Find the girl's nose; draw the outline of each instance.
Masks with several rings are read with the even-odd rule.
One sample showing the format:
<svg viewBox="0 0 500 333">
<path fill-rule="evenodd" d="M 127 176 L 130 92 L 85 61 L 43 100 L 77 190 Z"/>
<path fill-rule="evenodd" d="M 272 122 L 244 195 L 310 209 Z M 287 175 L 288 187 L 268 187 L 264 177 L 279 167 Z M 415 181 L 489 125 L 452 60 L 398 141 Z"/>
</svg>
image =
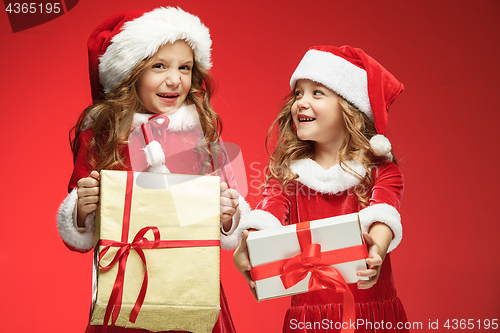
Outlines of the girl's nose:
<svg viewBox="0 0 500 333">
<path fill-rule="evenodd" d="M 167 86 L 171 86 L 175 87 L 179 85 L 180 81 L 180 77 L 179 73 L 173 71 L 169 73 L 168 72 L 167 78 L 166 76 L 165 82 Z"/>
<path fill-rule="evenodd" d="M 304 96 L 301 97 L 301 98 L 297 100 L 297 107 L 300 109 L 306 109 L 310 106 L 308 101 L 306 97 Z"/>
</svg>

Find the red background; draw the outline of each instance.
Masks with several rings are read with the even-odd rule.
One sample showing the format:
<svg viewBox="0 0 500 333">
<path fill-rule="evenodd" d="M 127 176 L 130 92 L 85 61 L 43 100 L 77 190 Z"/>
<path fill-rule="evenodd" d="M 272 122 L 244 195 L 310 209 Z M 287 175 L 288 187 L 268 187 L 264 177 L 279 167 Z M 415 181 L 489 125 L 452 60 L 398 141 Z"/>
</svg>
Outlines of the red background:
<svg viewBox="0 0 500 333">
<path fill-rule="evenodd" d="M 58 206 L 65 196 L 72 165 L 67 132 L 90 101 L 87 65 L 86 41 L 89 34 L 106 17 L 121 10 L 166 5 L 178 6 L 199 16 L 210 29 L 213 40 L 213 73 L 220 85 L 213 103 L 224 122 L 224 139 L 238 144 L 242 149 L 249 182 L 259 180 L 268 159 L 264 147 L 265 134 L 287 92 L 290 75 L 309 46 L 318 44 L 351 45 L 362 48 L 380 62 L 405 84 L 406 91 L 393 104 L 386 134 L 391 140 L 406 178 L 405 195 L 402 206 L 404 240 L 392 256 L 396 284 L 410 321 L 422 322 L 424 328 L 438 319 L 441 327 L 447 319 L 500 319 L 499 267 L 497 257 L 499 221 L 494 209 L 499 200 L 498 151 L 500 125 L 498 89 L 500 43 L 500 3 L 496 0 L 459 1 L 335 1 L 331 0 L 301 1 L 141 1 L 122 0 L 98 1 L 82 0 L 70 12 L 46 24 L 18 33 L 12 33 L 5 12 L 0 13 L 0 83 L 1 103 L 0 144 L 1 153 L 0 248 L 0 320 L 3 332 L 50 332 L 82 332 L 87 322 L 91 295 L 91 253 L 82 255 L 68 251 L 58 236 L 55 217 Z M 238 332 L 279 332 L 289 298 L 257 303 L 248 292 L 246 283 L 233 266 L 230 252 L 222 251 L 222 280 L 226 290 L 232 315 Z M 259 189 L 251 185 L 246 199 L 254 205 L 259 199 Z"/>
</svg>

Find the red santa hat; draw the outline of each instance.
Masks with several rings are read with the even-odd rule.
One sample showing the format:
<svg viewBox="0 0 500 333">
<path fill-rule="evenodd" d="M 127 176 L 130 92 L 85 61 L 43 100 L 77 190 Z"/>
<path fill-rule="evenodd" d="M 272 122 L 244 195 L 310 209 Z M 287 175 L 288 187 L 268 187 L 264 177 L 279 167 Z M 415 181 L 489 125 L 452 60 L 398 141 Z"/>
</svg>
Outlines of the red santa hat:
<svg viewBox="0 0 500 333">
<path fill-rule="evenodd" d="M 167 43 L 173 43 L 178 40 L 185 40 L 193 50 L 195 60 L 203 69 L 211 69 L 211 41 L 209 29 L 203 25 L 198 17 L 188 13 L 179 8 L 167 7 L 161 7 L 153 10 L 134 10 L 122 12 L 110 17 L 97 27 L 91 35 L 88 41 L 89 67 L 92 95 L 93 101 L 102 98 L 102 92 L 107 93 L 117 84 L 127 77 L 142 60 L 154 56 L 160 47 Z"/>
<path fill-rule="evenodd" d="M 314 46 L 307 51 L 292 76 L 290 82 L 291 89 L 293 90 L 298 79 L 308 79 L 322 84 L 329 89 L 334 91 L 364 113 L 375 126 L 377 133 L 370 141 L 374 154 L 378 156 L 388 155 L 392 149 L 389 140 L 383 135 L 388 121 L 388 109 L 398 95 L 404 89 L 403 85 L 389 72 L 361 49 L 348 46 L 337 47 L 333 46 Z"/>
</svg>

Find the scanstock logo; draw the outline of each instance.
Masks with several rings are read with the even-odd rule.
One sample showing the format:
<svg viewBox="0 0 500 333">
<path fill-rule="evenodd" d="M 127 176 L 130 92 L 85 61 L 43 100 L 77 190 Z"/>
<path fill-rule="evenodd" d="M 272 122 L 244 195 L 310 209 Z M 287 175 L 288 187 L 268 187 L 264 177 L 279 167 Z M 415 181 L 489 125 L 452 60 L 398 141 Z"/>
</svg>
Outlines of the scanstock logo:
<svg viewBox="0 0 500 333">
<path fill-rule="evenodd" d="M 5 9 L 9 19 L 12 30 L 15 33 L 46 23 L 63 15 L 75 7 L 79 0 L 44 1 L 43 2 L 26 0 L 26 2 L 4 0 Z"/>
</svg>

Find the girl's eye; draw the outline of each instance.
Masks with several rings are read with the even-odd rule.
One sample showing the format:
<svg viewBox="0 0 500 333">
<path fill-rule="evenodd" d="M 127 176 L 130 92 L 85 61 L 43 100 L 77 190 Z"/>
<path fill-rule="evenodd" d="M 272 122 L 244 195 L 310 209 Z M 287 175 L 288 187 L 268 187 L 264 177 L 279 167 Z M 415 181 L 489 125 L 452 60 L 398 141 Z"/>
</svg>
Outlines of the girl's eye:
<svg viewBox="0 0 500 333">
<path fill-rule="evenodd" d="M 317 96 L 324 95 L 322 91 L 318 90 L 315 90 L 313 93 L 313 95 Z"/>
<path fill-rule="evenodd" d="M 191 67 L 187 65 L 184 65 L 179 68 L 179 69 L 185 71 L 191 71 Z"/>
<path fill-rule="evenodd" d="M 295 94 L 294 92 L 295 97 L 300 97 L 304 94 L 303 93 L 302 91 L 295 91 Z"/>
<path fill-rule="evenodd" d="M 166 67 L 161 63 L 157 63 L 152 66 L 154 69 L 163 69 Z"/>
</svg>

